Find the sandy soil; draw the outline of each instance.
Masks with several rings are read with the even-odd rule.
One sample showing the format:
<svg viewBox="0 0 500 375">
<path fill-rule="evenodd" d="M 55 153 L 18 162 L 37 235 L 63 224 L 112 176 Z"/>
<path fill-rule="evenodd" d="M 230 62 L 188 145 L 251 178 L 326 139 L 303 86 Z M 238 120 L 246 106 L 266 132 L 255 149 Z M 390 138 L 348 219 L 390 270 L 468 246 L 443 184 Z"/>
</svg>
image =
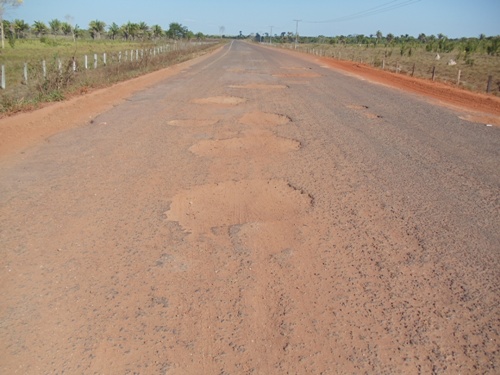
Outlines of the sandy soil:
<svg viewBox="0 0 500 375">
<path fill-rule="evenodd" d="M 500 366 L 498 312 L 498 189 L 497 152 L 485 125 L 456 123 L 456 112 L 438 110 L 440 128 L 417 121 L 435 108 L 424 100 L 405 97 L 412 105 L 412 117 L 398 108 L 393 90 L 379 108 L 370 87 L 352 88 L 353 82 L 322 76 L 321 65 L 428 96 L 428 100 L 458 107 L 477 121 L 500 125 L 500 100 L 425 81 L 387 74 L 367 67 L 283 51 L 266 55 L 260 47 L 237 43 L 216 52 L 166 70 L 27 113 L 0 120 L 0 237 L 3 261 L 0 276 L 3 298 L 0 308 L 0 369 L 7 374 L 330 374 L 377 373 L 381 374 L 496 373 Z M 474 126 L 485 154 L 466 143 L 462 124 Z M 354 90 L 336 98 L 331 83 Z M 450 159 L 459 144 L 466 163 Z M 447 126 L 456 132 L 438 133 Z"/>
</svg>

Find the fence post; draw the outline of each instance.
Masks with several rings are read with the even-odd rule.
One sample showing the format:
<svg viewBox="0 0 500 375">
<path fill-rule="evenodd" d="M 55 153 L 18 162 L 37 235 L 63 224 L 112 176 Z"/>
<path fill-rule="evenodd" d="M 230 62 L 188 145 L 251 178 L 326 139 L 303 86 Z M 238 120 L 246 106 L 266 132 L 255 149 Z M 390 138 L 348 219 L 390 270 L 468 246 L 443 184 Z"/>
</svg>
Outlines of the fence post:
<svg viewBox="0 0 500 375">
<path fill-rule="evenodd" d="M 435 66 L 433 66 L 432 71 L 432 81 L 435 81 Z"/>
<path fill-rule="evenodd" d="M 139 58 L 139 51 L 140 50 L 136 49 L 136 56 L 135 54 L 136 62 Z"/>
<path fill-rule="evenodd" d="M 28 64 L 26 63 L 24 63 L 23 74 L 24 78 L 24 82 L 27 86 L 28 82 Z"/>
<path fill-rule="evenodd" d="M 73 56 L 72 64 L 73 72 L 76 72 L 76 60 Z"/>
<path fill-rule="evenodd" d="M 491 86 L 493 78 L 492 74 L 491 76 L 490 74 L 488 77 L 487 87 L 486 92 L 489 94 L 491 90 Z"/>
<path fill-rule="evenodd" d="M 98 61 L 98 59 L 97 54 L 94 54 L 94 69 L 97 69 Z"/>
<path fill-rule="evenodd" d="M 5 89 L 6 87 L 5 70 L 5 65 L 1 65 L 1 89 Z"/>
<path fill-rule="evenodd" d="M 461 74 L 461 70 L 458 70 L 457 85 L 457 86 L 460 85 Z"/>
<path fill-rule="evenodd" d="M 107 64 L 107 54 L 105 53 L 103 53 L 103 63 L 105 67 Z"/>
<path fill-rule="evenodd" d="M 58 58 L 58 68 L 59 74 L 62 74 L 62 62 L 60 58 Z"/>
<path fill-rule="evenodd" d="M 84 57 L 84 64 L 86 71 L 88 68 L 88 57 L 86 54 Z"/>
<path fill-rule="evenodd" d="M 122 56 L 122 52 L 120 51 L 118 55 L 118 62 L 121 63 Z"/>
<path fill-rule="evenodd" d="M 45 80 L 47 72 L 46 67 L 46 62 L 44 59 L 42 62 L 43 77 Z"/>
</svg>

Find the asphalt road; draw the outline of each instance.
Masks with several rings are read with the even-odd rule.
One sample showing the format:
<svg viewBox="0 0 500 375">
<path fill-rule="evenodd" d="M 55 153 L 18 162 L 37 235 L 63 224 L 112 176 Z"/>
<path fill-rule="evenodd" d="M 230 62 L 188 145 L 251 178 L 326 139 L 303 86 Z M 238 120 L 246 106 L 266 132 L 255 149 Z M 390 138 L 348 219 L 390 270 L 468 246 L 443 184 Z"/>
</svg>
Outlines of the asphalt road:
<svg viewBox="0 0 500 375">
<path fill-rule="evenodd" d="M 354 77 L 321 65 L 311 57 L 235 41 L 212 56 L 120 104 L 78 128 L 59 133 L 0 166 L 0 246 L 2 254 L 1 282 L 0 373 L 23 374 L 206 374 L 499 373 L 500 128 L 460 120 L 461 113 L 424 98 Z"/>
</svg>

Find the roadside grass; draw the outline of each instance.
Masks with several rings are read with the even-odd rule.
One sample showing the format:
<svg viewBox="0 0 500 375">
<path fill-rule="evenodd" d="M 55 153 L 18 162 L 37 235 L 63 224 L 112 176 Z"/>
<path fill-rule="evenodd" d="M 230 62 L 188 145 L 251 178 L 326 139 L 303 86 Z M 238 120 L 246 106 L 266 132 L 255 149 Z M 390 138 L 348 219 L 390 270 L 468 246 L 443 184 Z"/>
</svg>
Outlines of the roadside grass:
<svg viewBox="0 0 500 375">
<path fill-rule="evenodd" d="M 108 40 L 84 41 L 61 38 L 55 39 L 48 37 L 41 40 L 18 40 L 13 48 L 7 45 L 0 55 L 0 64 L 6 65 L 6 73 L 7 88 L 0 91 L 0 116 L 10 115 L 17 112 L 35 109 L 42 103 L 63 100 L 68 96 L 85 92 L 91 89 L 107 86 L 190 59 L 218 47 L 219 43 L 197 43 L 165 41 L 154 43 L 129 42 Z M 24 66 L 27 62 L 28 81 L 24 81 Z M 94 70 L 94 54 L 98 55 L 98 68 Z M 88 70 L 84 66 L 84 55 L 88 55 Z M 77 70 L 73 71 L 73 57 L 76 62 Z M 43 72 L 42 61 L 45 61 L 45 77 Z M 106 52 L 106 66 L 102 57 Z M 158 48 L 163 47 L 163 53 L 159 53 Z M 134 58 L 132 62 L 130 56 L 133 51 Z"/>
<path fill-rule="evenodd" d="M 310 44 L 299 44 L 298 50 L 313 54 L 361 63 L 396 73 L 404 74 L 427 79 L 432 79 L 433 68 L 435 67 L 435 80 L 460 87 L 467 90 L 485 93 L 489 76 L 493 76 L 490 88 L 490 94 L 500 96 L 500 56 L 494 56 L 478 53 L 468 54 L 458 51 L 454 51 L 447 53 L 439 52 L 440 60 L 436 59 L 437 53 L 426 51 L 425 46 L 397 46 L 391 47 L 368 45 L 359 46 L 345 45 Z M 293 44 L 283 45 L 284 48 L 294 48 Z M 452 59 L 457 65 L 449 65 Z M 460 82 L 458 80 L 460 70 Z"/>
</svg>

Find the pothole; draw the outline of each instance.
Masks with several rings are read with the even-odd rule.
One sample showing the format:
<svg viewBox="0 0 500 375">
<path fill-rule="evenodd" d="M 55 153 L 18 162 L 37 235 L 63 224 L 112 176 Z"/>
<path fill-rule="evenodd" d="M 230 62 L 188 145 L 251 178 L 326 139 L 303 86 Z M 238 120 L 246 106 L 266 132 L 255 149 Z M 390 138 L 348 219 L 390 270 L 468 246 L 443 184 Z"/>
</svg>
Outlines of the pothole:
<svg viewBox="0 0 500 375">
<path fill-rule="evenodd" d="M 248 135 L 244 137 L 232 138 L 221 140 L 203 140 L 191 147 L 190 151 L 199 156 L 212 157 L 230 157 L 267 156 L 274 154 L 284 153 L 300 149 L 300 142 L 290 139 L 279 137 L 269 132 L 268 133 Z"/>
<path fill-rule="evenodd" d="M 198 104 L 210 104 L 231 105 L 237 105 L 246 102 L 246 99 L 238 97 L 230 96 L 215 96 L 213 97 L 209 97 L 205 98 L 195 99 L 191 102 Z"/>
<path fill-rule="evenodd" d="M 219 120 L 209 119 L 178 119 L 176 120 L 172 120 L 167 122 L 168 125 L 182 127 L 196 127 L 211 126 L 215 125 L 218 121 Z"/>
<path fill-rule="evenodd" d="M 291 119 L 287 116 L 281 114 L 267 113 L 257 111 L 259 112 L 251 112 L 247 113 L 242 117 L 240 118 L 239 122 L 246 125 L 255 126 L 270 126 L 283 125 L 291 122 Z"/>
<path fill-rule="evenodd" d="M 307 194 L 291 186 L 286 180 L 244 180 L 242 181 L 231 181 L 214 184 L 202 185 L 175 195 L 169 210 L 165 213 L 168 220 L 178 222 L 185 230 L 197 233 L 202 232 L 206 233 L 210 232 L 211 228 L 244 224 L 254 222 L 262 222 L 281 221 L 300 214 L 309 209 L 312 203 L 312 198 Z"/>
<path fill-rule="evenodd" d="M 250 84 L 240 85 L 231 85 L 229 86 L 230 88 L 245 89 L 269 90 L 280 89 L 286 89 L 288 86 L 285 85 L 273 84 L 251 83 Z"/>
</svg>

